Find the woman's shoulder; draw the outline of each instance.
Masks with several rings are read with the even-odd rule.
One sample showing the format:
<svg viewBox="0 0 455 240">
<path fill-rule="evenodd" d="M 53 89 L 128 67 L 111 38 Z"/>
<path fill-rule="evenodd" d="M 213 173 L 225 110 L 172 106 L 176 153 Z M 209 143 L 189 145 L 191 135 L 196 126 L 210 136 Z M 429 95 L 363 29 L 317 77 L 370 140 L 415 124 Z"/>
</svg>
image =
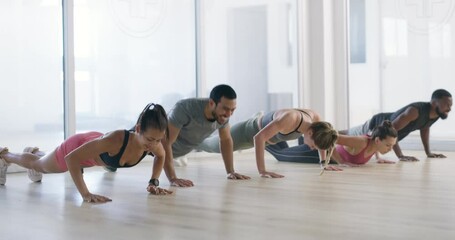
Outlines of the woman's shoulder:
<svg viewBox="0 0 455 240">
<path fill-rule="evenodd" d="M 108 131 L 105 135 L 104 133 L 103 139 L 110 142 L 123 142 L 126 134 L 130 135 L 129 134 L 129 132 L 127 130 L 123 129 L 118 129 L 120 130 L 116 130 L 109 132 Z"/>
<path fill-rule="evenodd" d="M 337 144 L 346 145 L 354 147 L 363 147 L 363 146 L 368 144 L 369 138 L 370 140 L 369 136 L 364 135 L 354 136 L 339 134 Z"/>
</svg>

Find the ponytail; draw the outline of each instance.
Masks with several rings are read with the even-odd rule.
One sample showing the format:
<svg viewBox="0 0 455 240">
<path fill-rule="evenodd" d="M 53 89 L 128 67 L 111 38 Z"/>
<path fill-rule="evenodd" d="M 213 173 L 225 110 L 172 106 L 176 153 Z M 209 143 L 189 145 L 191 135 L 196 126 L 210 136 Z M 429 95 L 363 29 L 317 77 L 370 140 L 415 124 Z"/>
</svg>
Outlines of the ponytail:
<svg viewBox="0 0 455 240">
<path fill-rule="evenodd" d="M 161 105 L 152 103 L 150 103 L 146 105 L 146 106 L 139 116 L 136 124 L 141 126 L 140 127 L 140 131 L 144 133 L 147 129 L 152 128 L 162 131 L 166 131 L 167 133 L 168 121 L 166 112 L 164 109 Z"/>
</svg>

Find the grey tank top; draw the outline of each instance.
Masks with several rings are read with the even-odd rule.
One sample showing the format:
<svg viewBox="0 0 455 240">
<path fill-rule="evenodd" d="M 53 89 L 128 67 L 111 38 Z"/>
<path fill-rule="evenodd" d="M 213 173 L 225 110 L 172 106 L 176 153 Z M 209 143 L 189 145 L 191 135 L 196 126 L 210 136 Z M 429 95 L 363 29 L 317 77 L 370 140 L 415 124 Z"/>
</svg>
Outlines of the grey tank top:
<svg viewBox="0 0 455 240">
<path fill-rule="evenodd" d="M 311 117 L 307 112 L 297 109 L 294 110 L 301 112 L 301 119 L 299 125 L 291 132 L 285 134 L 279 132 L 267 141 L 271 143 L 275 144 L 279 142 L 297 139 L 298 138 L 303 135 L 302 134 L 302 133 L 297 131 L 303 122 L 303 114 L 305 114 L 311 118 Z M 276 111 L 266 113 L 262 118 L 261 123 L 262 128 L 263 128 L 273 121 L 273 115 L 274 115 Z"/>
<path fill-rule="evenodd" d="M 373 116 L 370 122 L 369 129 L 372 130 L 377 126 L 380 126 L 384 120 L 388 120 L 392 121 L 394 120 L 409 107 L 413 107 L 417 109 L 419 114 L 417 119 L 411 122 L 402 129 L 398 131 L 398 141 L 399 141 L 406 137 L 410 133 L 415 130 L 424 128 L 429 127 L 436 122 L 439 118 L 434 119 L 430 119 L 429 114 L 430 116 L 431 104 L 428 102 L 414 102 L 402 108 L 395 112 L 391 113 L 380 113 Z"/>
</svg>

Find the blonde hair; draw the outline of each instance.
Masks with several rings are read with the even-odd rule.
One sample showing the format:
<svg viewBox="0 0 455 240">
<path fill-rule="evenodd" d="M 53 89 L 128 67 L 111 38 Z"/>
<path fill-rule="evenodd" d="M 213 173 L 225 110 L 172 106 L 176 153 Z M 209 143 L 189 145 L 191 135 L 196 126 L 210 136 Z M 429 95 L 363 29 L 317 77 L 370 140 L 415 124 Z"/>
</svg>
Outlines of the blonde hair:
<svg viewBox="0 0 455 240">
<path fill-rule="evenodd" d="M 325 163 L 323 169 L 321 172 L 322 175 L 324 169 L 327 167 L 330 161 L 333 150 L 335 147 L 336 142 L 338 138 L 338 133 L 333 127 L 330 123 L 322 121 L 318 122 L 315 122 L 310 125 L 309 129 L 313 131 L 312 138 L 317 148 L 326 151 L 326 156 Z M 321 165 L 322 168 L 322 162 Z"/>
</svg>

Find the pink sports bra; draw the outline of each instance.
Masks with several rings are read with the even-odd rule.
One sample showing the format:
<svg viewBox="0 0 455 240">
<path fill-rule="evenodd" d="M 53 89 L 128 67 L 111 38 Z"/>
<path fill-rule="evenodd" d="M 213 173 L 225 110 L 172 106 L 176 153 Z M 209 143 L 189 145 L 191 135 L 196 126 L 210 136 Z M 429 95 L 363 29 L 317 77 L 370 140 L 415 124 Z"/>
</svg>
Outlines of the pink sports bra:
<svg viewBox="0 0 455 240">
<path fill-rule="evenodd" d="M 374 154 L 374 153 L 370 155 L 365 157 L 364 154 L 365 151 L 368 146 L 368 145 L 371 140 L 372 139 L 368 138 L 368 142 L 367 146 L 358 153 L 359 154 L 353 155 L 346 150 L 343 145 L 338 145 L 336 146 L 336 150 L 340 155 L 343 159 L 344 161 L 355 164 L 364 164 L 369 161 Z"/>
</svg>

